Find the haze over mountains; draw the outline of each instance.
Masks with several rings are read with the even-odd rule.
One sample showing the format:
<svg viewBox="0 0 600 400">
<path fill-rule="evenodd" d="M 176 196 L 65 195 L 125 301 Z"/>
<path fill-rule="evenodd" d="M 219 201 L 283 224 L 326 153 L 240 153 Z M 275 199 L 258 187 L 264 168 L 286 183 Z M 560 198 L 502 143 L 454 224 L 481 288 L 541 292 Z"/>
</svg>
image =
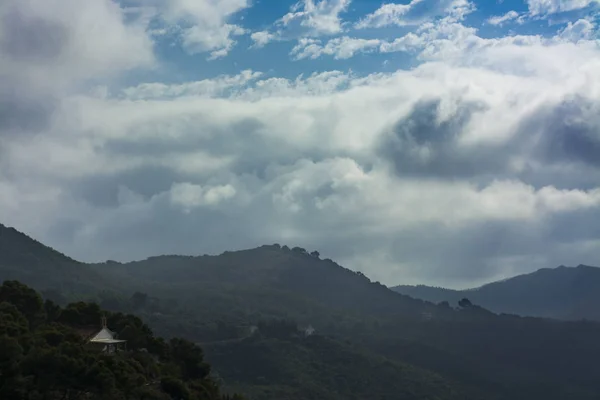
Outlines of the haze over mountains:
<svg viewBox="0 0 600 400">
<path fill-rule="evenodd" d="M 436 303 L 445 301 L 455 304 L 463 298 L 467 298 L 474 303 L 497 313 L 509 313 L 521 315 L 565 319 L 589 319 L 600 320 L 600 268 L 582 265 L 572 268 L 563 266 L 553 269 L 541 269 L 535 272 L 488 284 L 477 288 L 465 290 L 455 290 L 425 286 L 398 286 L 391 288 L 396 292 Z"/>
</svg>

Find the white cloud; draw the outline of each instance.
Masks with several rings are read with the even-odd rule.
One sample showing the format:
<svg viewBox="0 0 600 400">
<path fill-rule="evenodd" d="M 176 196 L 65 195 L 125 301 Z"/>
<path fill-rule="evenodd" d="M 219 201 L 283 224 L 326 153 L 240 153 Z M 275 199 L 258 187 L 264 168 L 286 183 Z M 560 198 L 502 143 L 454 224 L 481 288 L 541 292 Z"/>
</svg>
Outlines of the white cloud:
<svg viewBox="0 0 600 400">
<path fill-rule="evenodd" d="M 135 87 L 130 87 L 123 90 L 125 97 L 133 100 L 148 99 L 173 98 L 191 96 L 214 97 L 232 94 L 227 90 L 232 89 L 237 89 L 260 77 L 262 73 L 249 70 L 245 70 L 234 76 L 222 76 L 215 78 L 181 84 L 173 84 L 169 85 L 161 83 L 143 83 Z"/>
<path fill-rule="evenodd" d="M 338 58 L 343 54 L 346 58 L 364 51 L 377 51 L 381 53 L 402 52 L 414 53 L 422 61 L 441 61 L 458 66 L 483 66 L 490 69 L 522 75 L 542 74 L 562 79 L 574 69 L 582 70 L 586 60 L 596 60 L 597 49 L 594 26 L 589 20 L 581 20 L 568 26 L 554 36 L 547 38 L 537 35 L 517 35 L 498 38 L 483 38 L 477 35 L 477 29 L 466 26 L 449 18 L 444 18 L 436 23 L 424 24 L 415 33 L 411 32 L 392 41 L 378 40 L 367 41 L 354 38 L 333 39 L 324 44 L 315 40 L 300 41 L 291 54 L 297 58 L 315 58 L 326 55 L 332 55 Z M 342 52 L 342 47 L 347 42 L 351 51 Z"/>
<path fill-rule="evenodd" d="M 215 59 L 226 56 L 236 43 L 235 37 L 247 33 L 245 29 L 239 25 L 230 23 L 231 18 L 238 13 L 251 6 L 250 0 L 151 0 L 147 2 L 135 0 L 145 5 L 149 4 L 156 8 L 155 16 L 169 26 L 180 30 L 183 48 L 191 54 L 210 52 L 209 59 Z"/>
<path fill-rule="evenodd" d="M 392 41 L 387 41 L 380 39 L 369 39 L 353 38 L 346 36 L 332 39 L 323 44 L 321 40 L 308 38 L 300 39 L 295 47 L 291 50 L 290 55 L 296 60 L 309 58 L 314 59 L 324 56 L 332 56 L 336 59 L 347 59 L 352 57 L 359 53 L 379 52 L 382 53 L 405 52 L 412 52 L 425 46 L 426 43 L 423 37 L 413 33 L 410 33 Z"/>
<path fill-rule="evenodd" d="M 455 20 L 461 20 L 468 14 L 474 10 L 474 4 L 467 0 L 413 0 L 408 4 L 387 3 L 383 5 L 378 9 L 372 13 L 367 15 L 354 25 L 359 29 L 370 28 L 379 28 L 392 25 L 403 26 L 416 26 L 432 20 L 438 17 L 447 16 L 451 17 Z"/>
<path fill-rule="evenodd" d="M 565 28 L 558 32 L 558 36 L 563 39 L 568 40 L 566 41 L 576 42 L 580 40 L 588 40 L 593 39 L 596 34 L 597 36 L 595 24 L 588 20 L 584 19 L 580 19 L 574 23 L 570 21 Z"/>
<path fill-rule="evenodd" d="M 587 7 L 600 4 L 599 0 L 527 0 L 529 11 L 532 16 L 556 14 L 566 12 L 583 9 Z"/>
<path fill-rule="evenodd" d="M 251 37 L 254 42 L 253 48 L 260 48 L 273 41 L 310 38 L 334 35 L 343 32 L 343 23 L 340 15 L 347 10 L 352 0 L 302 0 L 292 6 L 291 11 L 276 21 L 271 32 L 267 30 L 254 32 Z"/>
<path fill-rule="evenodd" d="M 423 47 L 425 45 L 424 38 L 417 34 L 409 33 L 404 36 L 397 38 L 390 42 L 382 42 L 380 46 L 380 53 L 405 52 L 410 52 Z"/>
<path fill-rule="evenodd" d="M 306 29 L 308 35 L 313 36 L 329 35 L 338 33 L 342 31 L 342 24 L 340 14 L 347 10 L 351 0 L 303 0 L 296 5 L 292 11 L 281 18 L 277 23 L 285 27 L 292 27 L 297 24 Z"/>
<path fill-rule="evenodd" d="M 270 33 L 267 31 L 258 31 L 251 34 L 251 38 L 254 42 L 254 47 L 259 48 L 263 47 L 270 42 L 274 40 L 278 37 L 274 34 Z"/>
<path fill-rule="evenodd" d="M 515 12 L 517 11 L 512 10 L 503 15 L 490 17 L 487 21 L 490 25 L 498 26 L 502 26 L 504 23 L 515 20 L 519 17 L 519 13 Z"/>
<path fill-rule="evenodd" d="M 188 183 L 174 183 L 169 193 L 171 203 L 182 208 L 187 213 L 191 212 L 192 209 L 203 206 L 213 206 L 217 205 L 223 201 L 230 199 L 237 193 L 235 189 L 232 185 L 227 185 L 205 188 L 199 185 Z"/>
<path fill-rule="evenodd" d="M 238 25 L 223 24 L 217 27 L 208 28 L 204 26 L 197 25 L 185 30 L 183 34 L 183 47 L 192 54 L 210 51 L 210 55 L 209 59 L 212 60 L 226 56 L 236 43 L 233 37 L 241 35 L 247 32 Z"/>
<path fill-rule="evenodd" d="M 358 52 L 363 52 L 372 51 L 378 48 L 382 42 L 378 39 L 358 39 L 345 36 L 329 40 L 324 47 L 320 40 L 310 39 L 300 39 L 298 43 L 292 50 L 290 54 L 297 60 L 307 58 L 315 59 L 323 55 L 330 55 L 337 59 L 345 59 L 353 57 Z"/>
</svg>

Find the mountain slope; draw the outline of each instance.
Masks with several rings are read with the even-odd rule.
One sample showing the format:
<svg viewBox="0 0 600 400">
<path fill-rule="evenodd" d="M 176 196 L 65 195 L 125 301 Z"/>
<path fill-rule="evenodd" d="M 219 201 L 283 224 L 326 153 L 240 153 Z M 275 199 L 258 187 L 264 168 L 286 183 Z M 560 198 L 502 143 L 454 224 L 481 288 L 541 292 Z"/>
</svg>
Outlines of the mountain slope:
<svg viewBox="0 0 600 400">
<path fill-rule="evenodd" d="M 190 339 L 201 340 L 192 322 L 202 317 L 218 323 L 224 320 L 249 321 L 255 316 L 294 315 L 324 321 L 333 318 L 336 324 L 348 319 L 356 322 L 368 310 L 384 315 L 395 315 L 394 302 L 406 310 L 425 304 L 392 292 L 380 285 L 373 284 L 364 277 L 342 268 L 330 261 L 322 261 L 301 251 L 270 246 L 246 251 L 228 253 L 215 257 L 155 257 L 142 262 L 129 264 L 107 263 L 91 266 L 76 262 L 10 229 L 11 236 L 4 236 L 0 256 L 12 261 L 0 265 L 0 276 L 5 273 L 5 265 L 31 265 L 31 259 L 40 259 L 30 270 L 32 277 L 40 286 L 44 284 L 39 277 L 54 275 L 56 281 L 69 280 L 73 269 L 79 269 L 110 281 L 119 279 L 129 292 L 139 289 L 176 298 L 184 305 L 182 313 L 165 307 L 160 309 L 165 315 L 156 316 L 140 305 L 138 311 L 154 326 L 172 336 L 182 334 Z M 285 393 L 289 399 L 308 399 L 317 396 L 324 399 L 353 398 L 357 392 L 376 394 L 378 398 L 425 399 L 465 399 L 462 385 L 425 370 L 396 362 L 374 354 L 360 352 L 335 340 L 316 335 L 305 340 L 261 336 L 202 345 L 211 351 L 210 361 L 219 364 L 218 370 L 225 379 L 229 390 L 241 389 L 255 398 L 267 399 Z M 346 288 L 353 293 L 364 293 L 370 304 L 365 303 L 364 309 L 344 315 L 348 311 L 350 298 L 341 296 L 336 302 L 330 291 L 338 292 Z M 322 268 L 330 268 L 331 279 L 319 285 L 311 285 L 311 280 L 319 278 Z M 277 380 L 284 372 L 295 377 L 292 381 Z M 173 322 L 172 329 L 165 329 L 166 318 Z M 192 307 L 187 308 L 185 299 L 195 299 Z M 102 292 L 105 288 L 100 282 L 94 289 Z M 247 378 L 261 374 L 260 382 Z M 189 329 L 181 328 L 192 319 Z M 244 311 L 241 316 L 233 317 L 238 311 Z M 229 308 L 233 303 L 239 310 Z M 83 307 L 82 303 L 77 303 L 77 308 Z"/>
<path fill-rule="evenodd" d="M 152 331 L 137 316 L 107 313 L 94 304 L 79 303 L 71 304 L 64 309 L 48 301 L 43 302 L 40 295 L 28 287 L 16 281 L 6 281 L 0 287 L 0 398 L 15 400 L 35 399 L 54 400 L 74 399 L 101 400 L 111 399 L 150 400 L 186 399 L 191 400 L 233 400 L 242 398 L 222 395 L 218 386 L 210 374 L 210 366 L 204 362 L 204 354 L 198 346 L 181 339 L 166 341 L 153 335 Z M 123 339 L 127 340 L 127 349 L 123 348 L 110 354 L 90 345 L 86 332 L 96 333 L 100 328 L 99 322 L 102 316 L 106 316 L 108 325 Z"/>
<path fill-rule="evenodd" d="M 124 282 L 129 282 L 138 290 L 145 290 L 160 298 L 177 298 L 181 306 L 181 318 L 172 317 L 169 327 L 164 328 L 178 334 L 183 327 L 194 340 L 205 341 L 202 334 L 206 321 L 215 321 L 219 332 L 219 325 L 254 324 L 261 319 L 290 318 L 303 324 L 311 324 L 320 334 L 331 334 L 351 341 L 394 362 L 407 362 L 465 384 L 512 400 L 553 399 L 594 399 L 600 388 L 597 378 L 600 369 L 595 360 L 600 358 L 600 324 L 556 324 L 541 320 L 498 316 L 476 306 L 458 310 L 402 296 L 377 283 L 373 283 L 362 274 L 350 271 L 329 260 L 322 260 L 302 249 L 276 246 L 264 246 L 256 249 L 225 253 L 221 255 L 196 257 L 164 256 L 122 265 L 102 265 L 101 270 Z M 279 365 L 273 353 L 272 365 Z M 268 375 L 267 383 L 276 378 Z M 562 365 L 570 365 L 566 373 Z"/>
<path fill-rule="evenodd" d="M 300 322 L 327 325 L 332 319 L 341 320 L 361 319 L 365 317 L 400 316 L 419 320 L 424 312 L 436 312 L 441 315 L 446 312 L 432 304 L 395 293 L 382 285 L 371 281 L 363 275 L 344 268 L 330 260 L 322 260 L 300 248 L 293 249 L 272 245 L 243 251 L 227 252 L 218 256 L 185 257 L 177 256 L 163 256 L 132 263 L 94 266 L 97 271 L 121 282 L 129 282 L 138 290 L 152 289 L 153 295 L 161 297 L 177 296 L 188 304 L 192 303 L 200 305 L 210 303 L 210 312 L 238 310 L 240 315 L 248 311 L 259 312 L 262 317 L 292 317 Z"/>
<path fill-rule="evenodd" d="M 303 326 L 312 325 L 319 335 L 333 335 L 337 341 L 353 343 L 368 352 L 370 357 L 383 357 L 392 363 L 400 365 L 410 364 L 442 376 L 447 379 L 502 399 L 519 400 L 596 400 L 600 389 L 600 363 L 600 324 L 584 322 L 570 323 L 512 316 L 499 316 L 477 306 L 468 306 L 458 309 L 417 300 L 394 292 L 359 273 L 352 272 L 329 260 L 321 260 L 317 253 L 273 245 L 244 251 L 228 252 L 218 256 L 187 257 L 163 256 L 126 264 L 112 262 L 94 265 L 75 265 L 110 282 L 118 282 L 111 299 L 106 296 L 106 285 L 100 280 L 89 294 L 108 309 L 141 315 L 160 335 L 184 337 L 195 342 L 236 344 L 262 322 L 281 318 L 294 321 Z M 296 382 L 292 388 L 294 393 L 300 393 L 303 385 L 313 385 L 324 393 L 344 391 L 343 384 L 332 378 L 326 388 L 312 369 L 317 359 L 301 365 L 302 374 L 309 382 Z M 276 351 L 270 351 L 262 359 L 260 367 L 274 373 L 263 377 L 266 385 L 277 385 L 277 371 L 285 366 Z M 52 260 L 46 267 L 39 265 L 41 273 L 53 273 L 56 280 L 72 283 L 71 276 L 58 274 Z M 261 390 L 262 383 L 238 380 L 251 393 Z M 341 374 L 348 367 L 340 361 L 330 367 Z M 220 364 L 224 376 L 235 376 L 236 370 L 227 370 L 227 364 Z M 422 395 L 424 399 L 445 399 L 441 396 Z M 290 352 L 302 351 L 292 342 Z M 479 397 L 465 396 L 465 400 L 474 400 Z M 211 358 L 218 365 L 220 360 Z"/>
<path fill-rule="evenodd" d="M 34 287 L 38 290 L 50 289 L 59 290 L 65 293 L 75 292 L 84 293 L 102 286 L 109 286 L 106 279 L 86 265 L 76 261 L 65 255 L 41 243 L 14 229 L 0 224 L 0 282 L 6 280 L 18 280 Z"/>
<path fill-rule="evenodd" d="M 293 400 L 312 398 L 321 400 L 378 399 L 443 399 L 447 400 L 471 398 L 487 398 L 466 389 L 461 385 L 433 373 L 366 352 L 349 345 L 323 336 L 314 335 L 306 338 L 284 339 L 267 338 L 263 337 L 246 339 L 239 342 L 214 345 L 205 347 L 206 356 L 227 386 L 251 399 L 272 400 L 284 399 Z"/>
<path fill-rule="evenodd" d="M 585 319 L 600 320 L 600 268 L 581 265 L 571 268 L 562 266 L 555 269 L 542 269 L 530 274 L 522 275 L 509 279 L 488 284 L 478 288 L 461 291 L 423 286 L 399 286 L 392 288 L 396 292 L 435 303 L 446 301 L 455 304 L 461 299 L 466 297 L 474 303 L 496 312 L 531 316 L 546 317 L 562 319 Z"/>
</svg>

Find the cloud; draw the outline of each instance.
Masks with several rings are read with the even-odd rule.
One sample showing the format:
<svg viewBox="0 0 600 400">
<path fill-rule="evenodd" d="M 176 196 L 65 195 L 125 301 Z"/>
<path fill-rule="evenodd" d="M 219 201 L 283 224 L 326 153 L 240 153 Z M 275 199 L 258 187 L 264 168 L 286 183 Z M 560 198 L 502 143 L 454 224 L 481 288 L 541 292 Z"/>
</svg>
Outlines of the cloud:
<svg viewBox="0 0 600 400">
<path fill-rule="evenodd" d="M 155 67 L 148 13 L 127 11 L 108 1 L 57 2 L 38 1 L 39 7 L 21 1 L 1 4 L 0 13 L 13 22 L 0 25 L 0 76 L 4 85 L 0 85 L 0 219 L 81 260 L 130 260 L 163 253 L 197 254 L 218 252 L 277 242 L 319 250 L 322 254 L 385 283 L 423 283 L 465 286 L 557 264 L 600 264 L 597 242 L 600 213 L 600 78 L 600 55 L 590 20 L 575 21 L 553 36 L 525 35 L 486 38 L 451 15 L 433 20 L 398 38 L 356 38 L 343 34 L 330 40 L 305 36 L 291 56 L 311 58 L 327 55 L 341 60 L 360 53 L 401 51 L 416 55 L 414 68 L 389 72 L 318 71 L 291 77 L 289 72 L 244 70 L 188 82 L 149 80 L 130 86 L 117 85 L 122 74 Z M 207 8 L 221 16 L 242 4 L 232 3 L 225 9 Z M 58 4 L 68 4 L 76 18 L 66 18 Z M 94 26 L 112 26 L 111 33 L 95 31 Z M 103 23 L 85 23 L 88 13 Z M 96 44 L 97 48 L 80 47 L 78 43 Z"/>
<path fill-rule="evenodd" d="M 441 16 L 450 16 L 456 20 L 460 20 L 473 11 L 475 6 L 469 0 L 412 0 L 409 4 L 388 3 L 383 5 L 373 13 L 369 14 L 356 23 L 355 27 L 359 29 L 370 28 L 379 28 L 392 25 L 403 26 L 417 26 Z"/>
<path fill-rule="evenodd" d="M 123 90 L 123 93 L 126 98 L 134 100 L 149 99 L 162 99 L 183 97 L 190 96 L 198 96 L 213 97 L 222 96 L 227 94 L 231 95 L 228 89 L 238 89 L 243 86 L 260 77 L 262 73 L 249 70 L 245 70 L 234 76 L 227 76 L 225 75 L 215 78 L 181 84 L 174 84 L 168 85 L 160 82 L 152 83 L 143 83 L 135 87 L 130 87 Z"/>
<path fill-rule="evenodd" d="M 17 78 L 20 84 L 54 89 L 59 86 L 66 86 L 89 79 L 103 78 L 140 67 L 150 67 L 154 64 L 153 43 L 145 32 L 146 26 L 145 21 L 134 14 L 126 18 L 125 11 L 112 1 L 106 0 L 92 0 L 84 2 L 72 0 L 5 0 L 0 5 L 0 80 L 8 76 L 13 80 Z M 12 81 L 5 84 L 17 84 Z M 68 8 L 69 13 L 62 12 Z"/>
<path fill-rule="evenodd" d="M 490 17 L 487 21 L 490 25 L 498 26 L 502 26 L 505 22 L 513 21 L 519 17 L 519 13 L 515 12 L 517 11 L 512 10 L 503 15 Z"/>
<path fill-rule="evenodd" d="M 310 38 L 334 35 L 343 32 L 343 24 L 340 15 L 347 10 L 352 0 L 303 0 L 293 5 L 289 13 L 280 18 L 274 23 L 272 32 L 267 30 L 254 32 L 251 37 L 254 42 L 253 47 L 260 48 L 273 41 L 288 40 L 296 38 Z"/>
<path fill-rule="evenodd" d="M 337 60 L 350 58 L 360 53 L 380 52 L 381 53 L 406 52 L 412 52 L 421 48 L 426 44 L 422 37 L 414 33 L 410 33 L 402 37 L 389 41 L 378 39 L 371 39 L 353 38 L 345 36 L 329 40 L 324 45 L 322 40 L 306 38 L 300 39 L 295 47 L 291 50 L 290 54 L 294 60 L 299 60 L 308 58 L 312 59 L 316 59 L 322 56 L 332 56 Z"/>
<path fill-rule="evenodd" d="M 290 54 L 297 60 L 308 58 L 315 59 L 323 55 L 331 55 L 336 59 L 345 59 L 353 57 L 358 52 L 363 52 L 371 51 L 378 48 L 382 42 L 378 39 L 358 39 L 345 36 L 333 39 L 327 42 L 325 46 L 321 45 L 321 41 L 313 39 L 300 39 L 298 43 L 292 50 Z"/>
<path fill-rule="evenodd" d="M 592 156 L 574 150 L 595 148 L 589 144 L 577 148 L 562 139 L 544 144 L 539 139 L 570 138 L 580 121 L 591 121 L 596 109 L 573 115 L 560 124 L 546 118 L 568 115 L 564 100 L 588 88 L 588 104 L 595 104 L 598 81 L 582 82 L 545 76 L 541 59 L 535 63 L 539 78 L 489 69 L 486 62 L 465 67 L 431 63 L 410 71 L 360 77 L 339 73 L 301 77 L 293 81 L 277 78 L 234 79 L 240 87 L 227 99 L 219 92 L 192 92 L 183 97 L 139 96 L 136 102 L 125 99 L 76 98 L 80 123 L 70 129 L 87 134 L 78 141 L 62 126 L 56 126 L 46 141 L 12 142 L 5 161 L 37 184 L 24 186 L 24 178 L 9 180 L 3 192 L 3 219 L 39 229 L 23 221 L 43 221 L 48 226 L 71 227 L 70 234 L 52 239 L 93 258 L 138 258 L 152 252 L 213 252 L 277 241 L 317 248 L 386 282 L 399 281 L 401 275 L 430 281 L 435 276 L 465 282 L 500 275 L 512 256 L 519 260 L 540 256 L 555 241 L 545 234 L 557 216 L 583 212 L 589 218 L 599 209 L 598 189 L 571 189 L 535 180 L 548 168 L 564 168 L 586 159 L 591 180 L 599 178 Z M 117 196 L 109 206 L 94 205 L 75 187 L 104 175 L 104 192 Z M 391 255 L 384 269 L 368 267 L 367 258 L 379 250 Z M 156 231 L 168 221 L 174 239 L 150 239 L 141 232 Z M 27 191 L 31 192 L 26 218 L 9 199 L 27 199 Z M 141 171 L 169 170 L 163 185 L 156 178 L 165 174 L 148 173 L 144 186 Z M 533 253 L 510 235 L 535 242 Z M 580 169 L 567 173 L 569 185 L 576 184 Z M 425 243 L 440 246 L 423 257 L 421 251 Z M 469 261 L 482 267 L 468 272 L 459 266 Z M 565 260 L 570 249 L 565 243 L 565 251 L 551 260 Z M 443 273 L 436 269 L 443 258 L 450 267 Z M 123 188 L 123 181 L 135 170 L 138 175 Z M 43 153 L 57 155 L 50 163 L 38 156 Z M 60 114 L 72 113 L 71 102 L 66 102 Z M 210 235 L 198 226 L 218 226 Z M 497 242 L 481 243 L 494 231 Z M 553 127 L 556 133 L 544 137 L 547 127 Z M 195 240 L 181 235 L 192 229 Z M 461 248 L 460 254 L 450 249 L 451 243 Z M 571 110 L 586 110 L 579 102 Z M 566 67 L 564 73 L 579 76 Z M 422 239 L 417 244 L 411 234 Z"/>
<path fill-rule="evenodd" d="M 267 31 L 258 31 L 251 34 L 251 38 L 254 42 L 254 47 L 259 48 L 263 47 L 270 42 L 277 39 L 277 35 L 271 33 Z"/>
<path fill-rule="evenodd" d="M 185 213 L 190 213 L 192 209 L 205 205 L 207 206 L 216 205 L 225 200 L 232 198 L 236 192 L 234 187 L 230 185 L 227 185 L 205 188 L 199 185 L 188 183 L 174 183 L 169 193 L 171 203 L 176 206 L 181 206 Z"/>
<path fill-rule="evenodd" d="M 305 30 L 307 35 L 314 36 L 329 35 L 338 33 L 342 31 L 340 14 L 346 10 L 352 0 L 321 0 L 316 2 L 313 0 L 303 0 L 294 7 L 292 11 L 281 18 L 277 23 L 281 26 L 287 29 L 292 29 L 298 25 Z"/>
<path fill-rule="evenodd" d="M 242 26 L 230 22 L 235 15 L 251 6 L 250 0 L 151 0 L 147 1 L 132 0 L 149 10 L 152 15 L 151 21 L 160 22 L 161 28 L 153 31 L 161 36 L 167 33 L 176 33 L 180 39 L 182 47 L 190 54 L 209 53 L 209 61 L 226 56 L 236 44 L 236 37 L 248 33 Z"/>
<path fill-rule="evenodd" d="M 552 37 L 544 37 L 540 35 L 516 35 L 497 38 L 485 38 L 478 36 L 477 29 L 463 25 L 452 18 L 444 18 L 435 23 L 424 24 L 415 31 L 390 41 L 378 39 L 378 42 L 346 37 L 339 40 L 332 39 L 324 44 L 316 40 L 300 41 L 291 54 L 297 58 L 315 58 L 326 55 L 332 55 L 339 58 L 342 54 L 347 57 L 363 52 L 375 51 L 381 53 L 403 52 L 416 55 L 420 61 L 441 61 L 458 66 L 484 66 L 490 69 L 533 76 L 541 72 L 547 76 L 552 75 L 561 80 L 568 68 L 580 68 L 583 60 L 594 59 L 597 49 L 593 24 L 585 19 L 569 25 Z M 342 53 L 342 47 L 346 42 L 353 45 L 347 53 Z M 558 57 L 551 63 L 552 57 Z"/>
<path fill-rule="evenodd" d="M 600 4 L 598 0 L 527 0 L 530 15 L 535 16 L 541 16 L 555 14 L 584 9 L 590 7 L 594 7 Z"/>
<path fill-rule="evenodd" d="M 581 19 L 573 23 L 574 22 L 569 22 L 566 27 L 559 32 L 558 36 L 568 41 L 575 42 L 581 40 L 588 40 L 593 39 L 596 34 L 596 27 L 594 23 L 586 19 Z"/>
<path fill-rule="evenodd" d="M 185 30 L 183 34 L 183 47 L 191 54 L 206 52 L 211 50 L 209 61 L 226 56 L 236 43 L 232 37 L 242 35 L 247 32 L 238 25 L 224 24 L 220 26 L 208 28 L 204 26 L 197 25 Z"/>
</svg>

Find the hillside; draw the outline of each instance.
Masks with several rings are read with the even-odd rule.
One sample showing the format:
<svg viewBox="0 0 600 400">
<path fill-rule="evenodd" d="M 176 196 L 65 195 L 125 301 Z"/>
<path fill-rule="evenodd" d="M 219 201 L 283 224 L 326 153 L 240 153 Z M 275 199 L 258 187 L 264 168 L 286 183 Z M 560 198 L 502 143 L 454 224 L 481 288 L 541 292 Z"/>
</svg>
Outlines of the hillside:
<svg viewBox="0 0 600 400">
<path fill-rule="evenodd" d="M 100 400 L 104 399 L 153 400 L 183 399 L 190 400 L 216 400 L 241 399 L 220 394 L 218 385 L 210 375 L 210 365 L 204 362 L 202 350 L 194 344 L 181 339 L 164 340 L 154 336 L 151 330 L 137 317 L 118 313 L 107 313 L 94 304 L 78 303 L 72 304 L 63 309 L 49 301 L 43 302 L 40 295 L 26 286 L 16 281 L 6 281 L 0 288 L 0 398 L 15 400 L 54 400 L 75 399 Z M 95 333 L 99 331 L 102 316 L 107 316 L 108 325 L 118 333 L 120 339 L 127 340 L 127 347 L 111 354 L 102 351 L 102 346 L 95 346 L 89 342 L 87 332 Z"/>
<path fill-rule="evenodd" d="M 478 288 L 461 291 L 423 286 L 398 286 L 391 289 L 395 291 L 413 297 L 437 303 L 445 301 L 455 304 L 461 299 L 466 297 L 474 303 L 498 313 L 506 313 L 522 315 L 574 320 L 583 319 L 600 320 L 600 268 L 581 265 L 574 268 L 562 266 L 555 269 L 542 269 L 530 274 L 522 275 L 509 279 L 488 284 Z"/>
<path fill-rule="evenodd" d="M 53 289 L 64 294 L 69 294 L 74 292 L 85 293 L 101 287 L 109 287 L 113 286 L 106 278 L 97 273 L 89 266 L 79 262 L 43 244 L 12 228 L 0 224 L 0 282 L 7 280 L 17 280 L 32 286 L 39 290 Z"/>
<path fill-rule="evenodd" d="M 331 260 L 323 260 L 301 248 L 290 249 L 286 246 L 273 245 L 252 249 L 225 253 L 218 256 L 185 257 L 177 256 L 163 256 L 126 264 L 97 265 L 93 266 L 96 271 L 121 282 L 127 282 L 141 290 L 152 287 L 154 295 L 170 296 L 176 293 L 172 290 L 177 287 L 177 295 L 199 304 L 210 297 L 212 309 L 223 307 L 228 310 L 242 308 L 258 310 L 270 317 L 285 317 L 291 314 L 301 322 L 315 323 L 309 319 L 322 314 L 324 307 L 330 312 L 356 316 L 367 314 L 374 316 L 395 315 L 418 319 L 423 312 L 433 312 L 439 308 L 431 304 L 392 292 L 381 284 L 372 282 L 365 276 L 342 267 Z"/>
<path fill-rule="evenodd" d="M 444 399 L 449 400 L 471 398 L 492 398 L 467 390 L 457 383 L 430 372 L 402 363 L 396 362 L 333 339 L 317 335 L 307 337 L 285 338 L 273 338 L 265 337 L 249 338 L 239 342 L 205 346 L 206 355 L 217 371 L 223 371 L 220 377 L 228 386 L 251 399 L 272 400 L 300 400 L 309 398 L 322 400 L 381 399 Z"/>
<path fill-rule="evenodd" d="M 427 302 L 396 293 L 358 273 L 350 271 L 330 260 L 322 260 L 316 252 L 276 245 L 253 249 L 199 257 L 161 256 L 126 264 L 111 262 L 86 266 L 65 259 L 65 264 L 100 278 L 84 296 L 112 311 L 138 314 L 161 336 L 186 338 L 207 348 L 220 376 L 225 377 L 226 389 L 240 388 L 258 397 L 274 396 L 280 389 L 301 399 L 314 398 L 314 393 L 303 391 L 308 387 L 329 398 L 335 398 L 335 393 L 349 393 L 345 383 L 359 381 L 367 373 L 362 364 L 348 371 L 348 359 L 371 365 L 377 360 L 392 364 L 391 371 L 408 367 L 419 385 L 406 382 L 406 387 L 422 388 L 424 394 L 406 398 L 438 399 L 453 398 L 435 394 L 448 382 L 467 400 L 485 398 L 520 400 L 596 400 L 600 387 L 597 377 L 600 373 L 600 324 L 582 322 L 566 323 L 512 316 L 499 316 L 478 306 L 452 307 Z M 318 337 L 331 336 L 331 341 L 323 342 L 335 355 L 327 359 L 326 351 L 318 351 L 302 342 L 263 337 L 259 340 L 249 335 L 258 327 L 280 319 L 291 321 L 300 326 L 313 326 Z M 238 351 L 252 351 L 257 346 L 265 351 L 255 368 L 265 371 L 259 382 L 230 361 Z M 388 377 L 372 384 L 383 391 L 406 377 L 385 370 L 379 375 Z M 290 369 L 303 379 L 285 384 L 276 373 Z M 280 355 L 280 350 L 293 355 L 306 355 L 303 362 L 291 366 Z M 69 275 L 54 274 L 55 284 L 61 284 L 61 279 L 74 285 L 73 293 L 80 289 Z M 42 252 L 25 236 L 19 236 L 23 247 Z M 42 259 L 39 270 L 57 271 L 54 260 L 45 267 Z M 118 282 L 113 287 L 102 282 Z M 35 280 L 37 284 L 47 286 L 46 282 Z M 424 371 L 420 379 L 416 371 Z"/>
</svg>

